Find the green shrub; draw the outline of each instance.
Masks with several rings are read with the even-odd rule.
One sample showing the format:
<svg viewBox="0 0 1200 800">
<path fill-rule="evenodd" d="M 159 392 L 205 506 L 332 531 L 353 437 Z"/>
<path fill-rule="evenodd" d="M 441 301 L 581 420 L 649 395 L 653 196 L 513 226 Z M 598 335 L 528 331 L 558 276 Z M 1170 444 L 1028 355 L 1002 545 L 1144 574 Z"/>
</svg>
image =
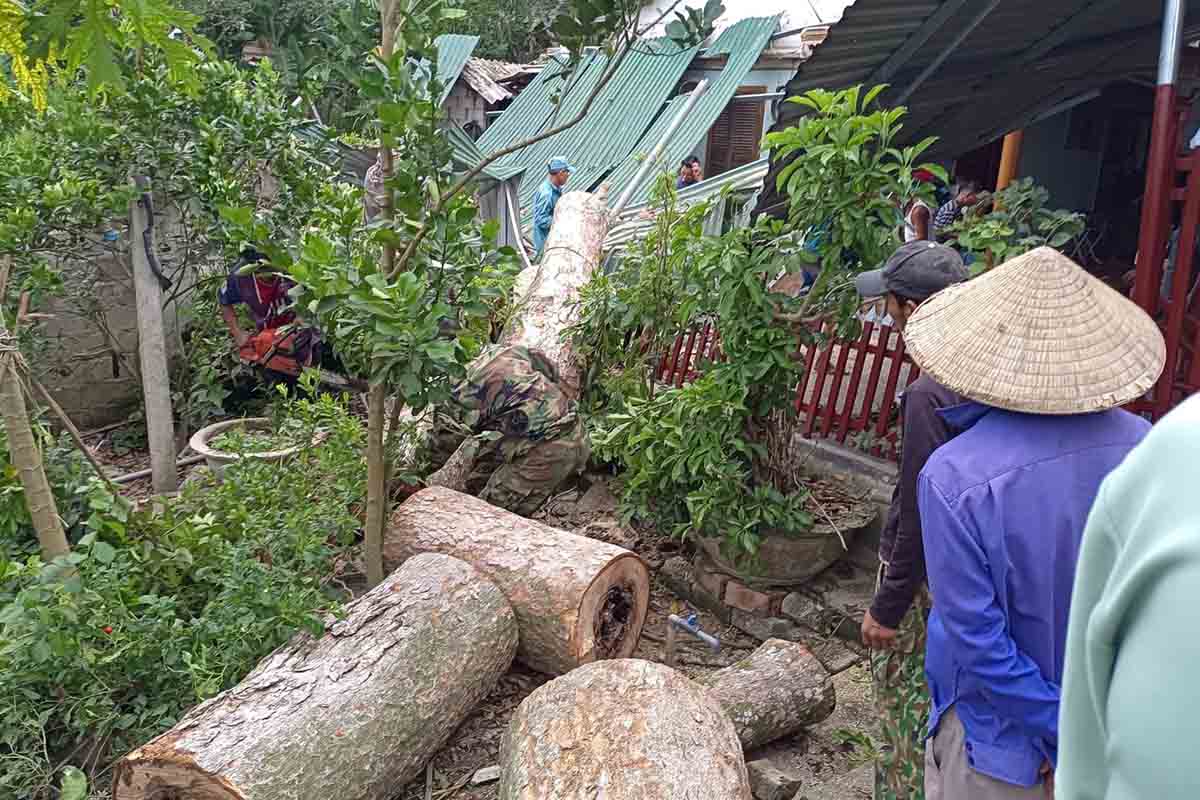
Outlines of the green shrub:
<svg viewBox="0 0 1200 800">
<path fill-rule="evenodd" d="M 364 431 L 342 401 L 327 396 L 287 402 L 287 413 L 304 424 L 297 441 L 307 441 L 317 428 L 328 431 L 326 442 L 281 465 L 248 460 L 230 466 L 220 484 L 209 478 L 188 483 L 160 515 L 138 510 L 94 479 L 77 490 L 86 503 L 86 533 L 69 557 L 77 572 L 68 580 L 57 580 L 36 555 L 0 561 L 0 704 L 0 796 L 47 797 L 64 763 L 92 772 L 172 725 L 186 709 L 236 683 L 263 657 L 302 628 L 320 633 L 323 613 L 337 609 L 340 601 L 328 585 L 333 557 L 353 542 L 358 523 L 353 510 L 362 500 L 366 469 L 361 457 Z"/>
</svg>

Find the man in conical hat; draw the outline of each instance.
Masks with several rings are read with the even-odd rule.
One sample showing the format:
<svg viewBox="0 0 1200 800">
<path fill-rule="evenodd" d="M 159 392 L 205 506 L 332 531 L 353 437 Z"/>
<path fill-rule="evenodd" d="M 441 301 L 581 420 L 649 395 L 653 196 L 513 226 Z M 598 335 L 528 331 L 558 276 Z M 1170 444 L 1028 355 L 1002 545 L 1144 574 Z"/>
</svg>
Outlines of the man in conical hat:
<svg viewBox="0 0 1200 800">
<path fill-rule="evenodd" d="M 909 352 L 923 372 L 969 401 L 939 412 L 962 433 L 934 452 L 918 479 L 918 497 L 929 583 L 934 600 L 928 629 L 926 671 L 933 703 L 926 752 L 926 795 L 929 800 L 991 800 L 1046 797 L 1052 790 L 1058 746 L 1058 711 L 1070 598 L 1084 525 L 1102 480 L 1146 434 L 1149 424 L 1117 407 L 1145 394 L 1164 368 L 1165 346 L 1156 325 L 1141 310 L 1056 251 L 1042 247 L 1018 257 L 967 283 L 950 287 L 920 306 L 908 321 L 904 335 Z"/>
</svg>

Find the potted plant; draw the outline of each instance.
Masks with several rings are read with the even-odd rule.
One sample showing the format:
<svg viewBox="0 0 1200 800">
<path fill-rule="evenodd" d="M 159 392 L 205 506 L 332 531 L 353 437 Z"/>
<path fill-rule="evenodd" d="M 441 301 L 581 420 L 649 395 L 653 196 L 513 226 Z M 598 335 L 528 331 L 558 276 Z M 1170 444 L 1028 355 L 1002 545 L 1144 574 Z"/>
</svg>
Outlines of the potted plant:
<svg viewBox="0 0 1200 800">
<path fill-rule="evenodd" d="M 810 493 L 795 440 L 799 420 L 794 395 L 805 370 L 797 345 L 819 346 L 830 334 L 854 338 L 859 328 L 853 278 L 859 271 L 879 266 L 899 243 L 900 208 L 923 187 L 911 174 L 920 167 L 945 176 L 940 167 L 915 162 L 933 140 L 898 149 L 893 142 L 905 110 L 873 108 L 880 86 L 864 94 L 857 88 L 841 92 L 816 91 L 791 100 L 810 109 L 797 125 L 766 138 L 779 163 L 778 187 L 790 200 L 786 219 L 760 218 L 757 225 L 687 243 L 705 297 L 700 302 L 718 321 L 721 357 L 690 385 L 623 397 L 623 407 L 610 410 L 595 421 L 593 441 L 598 453 L 623 465 L 622 495 L 627 513 L 671 525 L 678 534 L 695 536 L 720 567 L 761 583 L 784 584 L 805 581 L 838 558 L 849 543 L 845 533 L 864 526 L 874 514 L 864 505 L 837 520 Z M 808 291 L 794 295 L 773 291 L 781 276 L 807 270 L 812 278 Z"/>
</svg>

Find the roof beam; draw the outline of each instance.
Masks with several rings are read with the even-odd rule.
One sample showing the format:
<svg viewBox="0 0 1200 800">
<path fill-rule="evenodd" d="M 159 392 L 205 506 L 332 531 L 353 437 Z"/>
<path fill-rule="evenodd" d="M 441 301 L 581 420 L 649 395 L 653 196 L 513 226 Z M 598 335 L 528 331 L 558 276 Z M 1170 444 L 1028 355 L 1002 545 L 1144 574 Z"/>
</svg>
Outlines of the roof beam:
<svg viewBox="0 0 1200 800">
<path fill-rule="evenodd" d="M 876 68 L 864 83 L 866 87 L 888 82 L 931 37 L 936 33 L 966 4 L 968 0 L 944 0 L 937 10 L 926 18 L 919 28 L 881 64 Z"/>
<path fill-rule="evenodd" d="M 1089 3 L 1080 11 L 1031 45 L 1022 55 L 1021 59 L 1023 63 L 1029 63 L 1039 59 L 1067 40 L 1080 24 L 1091 21 L 1099 17 L 1107 15 L 1114 7 L 1120 5 L 1121 0 L 1100 0 L 1100 2 Z"/>
<path fill-rule="evenodd" d="M 988 0 L 941 51 L 895 100 L 895 105 L 903 105 L 908 98 L 922 85 L 927 78 L 940 68 L 943 63 L 984 20 L 1000 4 L 1001 0 Z"/>
</svg>

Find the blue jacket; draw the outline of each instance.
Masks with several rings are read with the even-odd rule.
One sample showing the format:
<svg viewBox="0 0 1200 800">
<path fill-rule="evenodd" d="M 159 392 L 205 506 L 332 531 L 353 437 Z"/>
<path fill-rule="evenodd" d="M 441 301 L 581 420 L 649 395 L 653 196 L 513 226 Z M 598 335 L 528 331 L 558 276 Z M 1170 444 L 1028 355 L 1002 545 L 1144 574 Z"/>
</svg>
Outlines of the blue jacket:
<svg viewBox="0 0 1200 800">
<path fill-rule="evenodd" d="M 541 255 L 553 221 L 554 211 L 557 203 L 563 192 L 563 188 L 555 186 L 548 176 L 535 193 L 533 204 L 533 242 L 535 250 L 535 257 Z"/>
<path fill-rule="evenodd" d="M 940 410 L 950 424 L 965 431 L 934 452 L 918 479 L 918 499 L 933 606 L 927 637 L 926 671 L 933 703 L 929 731 L 932 736 L 945 710 L 954 705 L 965 731 L 968 764 L 980 773 L 1026 788 L 1038 784 L 1040 764 L 1057 760 L 1059 700 L 1071 593 L 1084 525 L 1103 479 L 1145 435 L 1150 424 L 1122 410 L 1069 416 L 1048 416 L 1014 413 L 970 402 Z"/>
</svg>

